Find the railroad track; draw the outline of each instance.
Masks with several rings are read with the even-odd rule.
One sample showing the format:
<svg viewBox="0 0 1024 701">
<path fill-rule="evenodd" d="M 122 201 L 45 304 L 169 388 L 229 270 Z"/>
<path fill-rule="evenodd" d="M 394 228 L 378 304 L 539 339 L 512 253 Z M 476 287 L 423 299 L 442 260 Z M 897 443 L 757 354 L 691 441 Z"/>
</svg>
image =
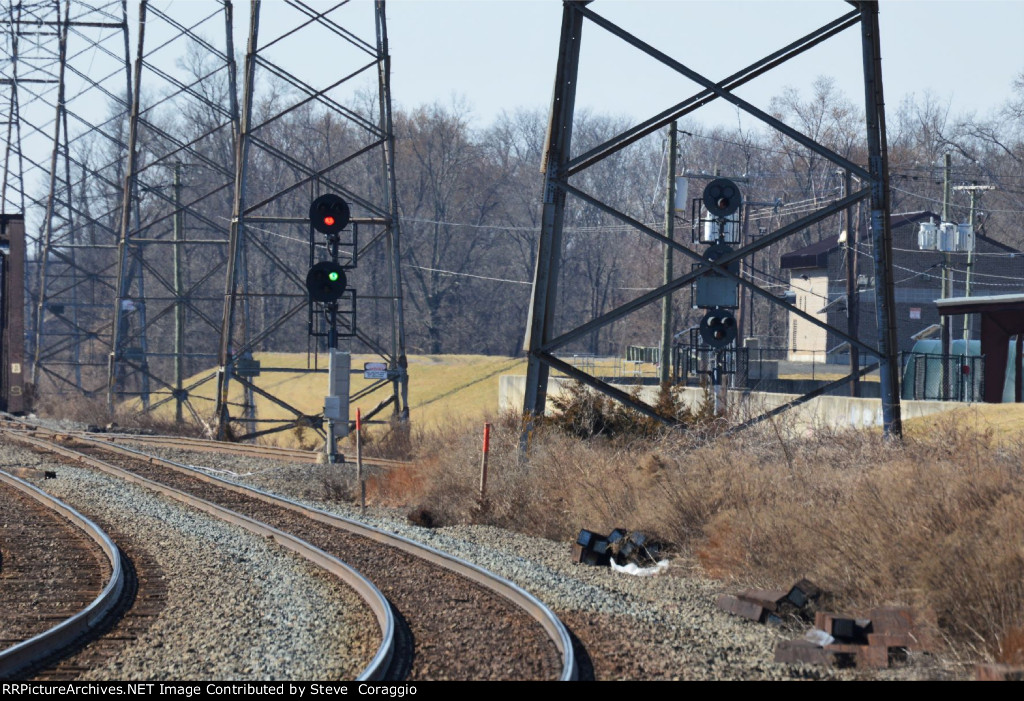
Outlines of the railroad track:
<svg viewBox="0 0 1024 701">
<path fill-rule="evenodd" d="M 214 452 L 267 458 L 284 461 L 315 464 L 324 461 L 324 452 L 251 444 L 235 443 L 198 438 L 136 434 L 72 431 L 67 434 L 79 437 L 86 437 L 112 443 L 132 442 L 146 445 L 163 446 L 205 452 Z M 386 468 L 409 464 L 403 461 L 379 458 L 364 458 L 364 464 Z"/>
<path fill-rule="evenodd" d="M 67 505 L 12 474 L 0 470 L 0 502 L 3 506 L 3 527 L 0 531 L 0 608 L 4 613 L 0 623 L 0 679 L 12 679 L 93 638 L 117 617 L 127 580 L 119 551 L 109 536 L 94 523 Z"/>
<path fill-rule="evenodd" d="M 38 428 L 26 432 L 6 427 L 11 438 L 39 449 L 61 453 L 63 458 L 159 489 L 177 492 L 175 498 L 198 501 L 228 509 L 243 518 L 261 521 L 276 534 L 293 534 L 332 557 L 343 558 L 371 578 L 387 598 L 394 618 L 390 653 L 378 653 L 391 659 L 379 674 L 388 679 L 575 679 L 576 669 L 569 633 L 553 614 L 536 599 L 509 582 L 465 562 L 412 541 L 343 518 L 86 435 L 71 436 Z"/>
</svg>

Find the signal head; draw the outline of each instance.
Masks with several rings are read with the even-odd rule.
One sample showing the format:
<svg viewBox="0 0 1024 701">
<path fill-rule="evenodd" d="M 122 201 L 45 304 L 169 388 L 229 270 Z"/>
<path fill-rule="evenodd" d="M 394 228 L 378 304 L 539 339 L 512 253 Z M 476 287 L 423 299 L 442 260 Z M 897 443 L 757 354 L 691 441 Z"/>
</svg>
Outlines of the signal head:
<svg viewBox="0 0 1024 701">
<path fill-rule="evenodd" d="M 346 288 L 347 281 L 344 271 L 341 266 L 334 262 L 328 261 L 322 261 L 317 263 L 308 271 L 306 279 L 306 286 L 311 300 L 321 302 L 334 302 L 341 298 Z"/>
<path fill-rule="evenodd" d="M 705 343 L 713 348 L 719 349 L 727 346 L 735 340 L 737 335 L 736 318 L 726 309 L 710 309 L 701 321 L 699 329 L 700 336 Z"/>
<path fill-rule="evenodd" d="M 726 217 L 735 212 L 740 206 L 742 199 L 739 187 L 731 180 L 724 178 L 718 178 L 709 183 L 704 190 L 702 199 L 707 210 L 713 217 Z"/>
<path fill-rule="evenodd" d="M 323 234 L 334 235 L 341 231 L 349 223 L 350 217 L 349 205 L 340 196 L 333 194 L 326 194 L 317 198 L 311 203 L 309 217 L 315 230 Z"/>
</svg>

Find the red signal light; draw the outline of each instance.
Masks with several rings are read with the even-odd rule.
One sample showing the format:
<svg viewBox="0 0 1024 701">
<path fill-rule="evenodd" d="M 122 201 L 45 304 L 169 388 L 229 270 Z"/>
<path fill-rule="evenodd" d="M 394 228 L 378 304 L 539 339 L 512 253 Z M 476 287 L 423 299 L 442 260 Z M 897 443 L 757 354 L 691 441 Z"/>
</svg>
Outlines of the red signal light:
<svg viewBox="0 0 1024 701">
<path fill-rule="evenodd" d="M 329 193 L 316 198 L 311 204 L 309 211 L 309 218 L 313 228 L 318 232 L 330 236 L 336 236 L 350 222 L 350 211 L 348 205 L 340 196 Z"/>
</svg>

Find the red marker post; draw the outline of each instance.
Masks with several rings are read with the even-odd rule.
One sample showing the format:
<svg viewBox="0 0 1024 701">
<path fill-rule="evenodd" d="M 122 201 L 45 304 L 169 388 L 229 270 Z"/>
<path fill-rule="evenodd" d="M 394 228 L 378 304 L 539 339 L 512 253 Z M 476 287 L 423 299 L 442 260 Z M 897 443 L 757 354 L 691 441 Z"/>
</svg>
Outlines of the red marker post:
<svg viewBox="0 0 1024 701">
<path fill-rule="evenodd" d="M 362 460 L 361 435 L 361 411 L 358 407 L 356 410 L 356 452 L 357 480 L 359 484 L 360 492 L 360 505 L 361 511 L 365 510 L 365 484 L 363 479 Z"/>
<path fill-rule="evenodd" d="M 481 476 L 480 479 L 480 497 L 481 501 L 485 498 L 486 492 L 487 471 L 488 465 L 489 443 L 491 424 L 485 422 L 484 427 L 482 454 Z"/>
</svg>

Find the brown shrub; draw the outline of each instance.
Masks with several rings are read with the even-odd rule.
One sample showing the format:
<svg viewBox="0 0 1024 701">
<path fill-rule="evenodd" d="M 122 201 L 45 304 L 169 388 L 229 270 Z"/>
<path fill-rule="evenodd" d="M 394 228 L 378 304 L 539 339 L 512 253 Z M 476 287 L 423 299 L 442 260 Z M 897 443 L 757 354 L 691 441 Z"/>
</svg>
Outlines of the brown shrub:
<svg viewBox="0 0 1024 701">
<path fill-rule="evenodd" d="M 1000 639 L 999 652 L 996 658 L 998 662 L 1014 665 L 1024 665 L 1024 626 L 1015 626 L 1004 632 Z"/>
<path fill-rule="evenodd" d="M 382 505 L 399 506 L 415 501 L 426 491 L 425 476 L 437 471 L 436 458 L 429 458 L 421 462 L 404 464 L 388 468 L 381 473 L 369 474 L 366 479 L 367 497 Z"/>
<path fill-rule="evenodd" d="M 928 435 L 893 443 L 877 432 L 837 430 L 822 426 L 810 433 L 774 419 L 729 436 L 695 431 L 662 432 L 654 439 L 629 441 L 600 435 L 582 441 L 551 425 L 538 428 L 531 437 L 528 460 L 518 451 L 522 422 L 516 417 L 504 417 L 492 432 L 486 509 L 479 506 L 480 430 L 449 431 L 424 446 L 415 479 L 402 474 L 393 492 L 430 511 L 438 524 L 482 522 L 556 539 L 571 540 L 581 528 L 606 532 L 617 526 L 640 530 L 675 544 L 695 557 L 709 575 L 780 588 L 805 575 L 835 594 L 838 606 L 908 604 L 934 609 L 943 633 L 965 653 L 1008 659 L 1020 653 L 1024 627 L 1024 454 L 1019 437 L 997 444 L 990 435 L 953 422 Z"/>
<path fill-rule="evenodd" d="M 552 396 L 551 401 L 555 411 L 551 417 L 546 417 L 539 423 L 553 426 L 570 436 L 587 439 L 599 436 L 618 441 L 631 441 L 654 438 L 665 433 L 667 429 L 664 422 L 642 413 L 589 388 L 577 380 L 566 386 L 564 394 Z M 692 424 L 695 419 L 694 414 L 682 402 L 679 396 L 668 383 L 662 383 L 656 403 L 652 407 L 659 416 L 685 424 Z M 640 388 L 636 387 L 632 393 L 633 400 L 639 399 Z"/>
<path fill-rule="evenodd" d="M 361 438 L 364 456 L 395 460 L 409 460 L 414 454 L 413 448 L 414 442 L 413 429 L 408 421 L 399 421 L 392 418 L 385 429 L 375 432 L 370 432 L 364 427 Z M 352 436 L 352 444 L 354 449 L 354 436 Z"/>
</svg>

